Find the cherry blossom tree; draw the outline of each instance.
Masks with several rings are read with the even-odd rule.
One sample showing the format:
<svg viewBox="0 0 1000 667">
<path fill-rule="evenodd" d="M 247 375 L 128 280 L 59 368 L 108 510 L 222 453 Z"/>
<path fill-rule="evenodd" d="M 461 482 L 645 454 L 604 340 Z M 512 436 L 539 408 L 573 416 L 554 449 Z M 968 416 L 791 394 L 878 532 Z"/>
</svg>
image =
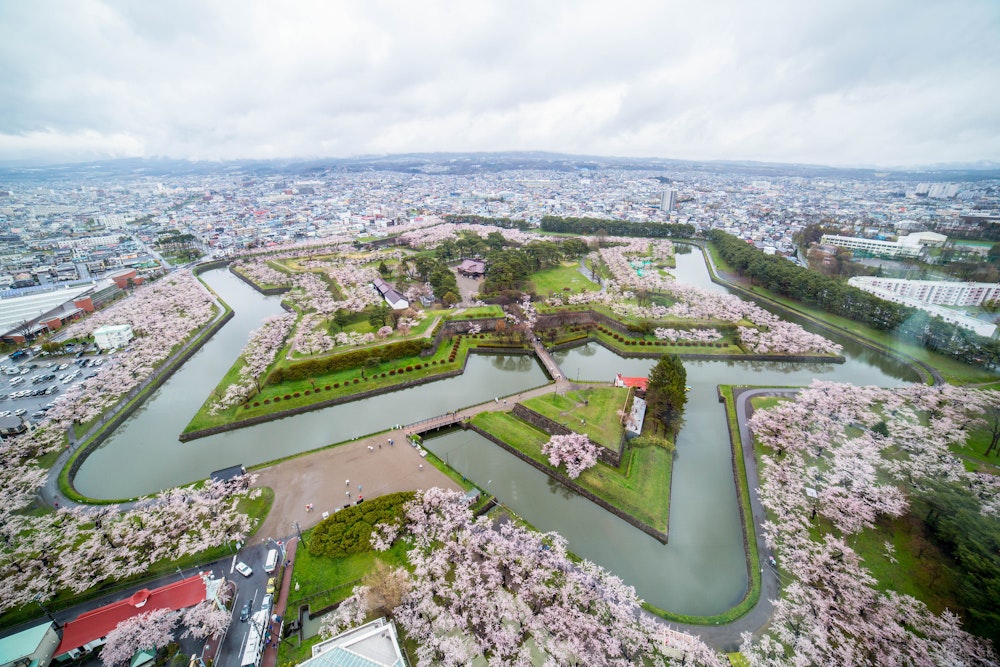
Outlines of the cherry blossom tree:
<svg viewBox="0 0 1000 667">
<path fill-rule="evenodd" d="M 184 610 L 181 615 L 180 624 L 186 627 L 181 637 L 194 637 L 200 639 L 204 639 L 208 637 L 220 636 L 228 627 L 232 619 L 230 612 L 223 608 L 218 607 L 210 601 L 206 601 Z"/>
<path fill-rule="evenodd" d="M 584 471 L 594 466 L 598 460 L 598 447 L 585 434 L 572 433 L 567 435 L 553 435 L 542 447 L 542 454 L 547 456 L 550 464 L 556 467 L 565 463 L 568 476 L 572 479 L 576 479 Z"/>
<path fill-rule="evenodd" d="M 694 637 L 669 630 L 642 613 L 633 589 L 591 562 L 574 563 L 568 557 L 565 540 L 556 533 L 536 533 L 510 523 L 496 528 L 486 517 L 474 520 L 462 494 L 434 488 L 421 493 L 407 507 L 403 526 L 380 526 L 375 544 L 385 548 L 395 538 L 406 540 L 411 547 L 407 555 L 412 571 L 409 577 L 410 588 L 394 611 L 395 618 L 417 644 L 417 665 L 464 665 L 483 655 L 493 665 L 531 664 L 533 646 L 547 656 L 546 664 L 627 665 L 657 665 L 676 664 L 723 665 L 722 658 Z M 355 625 L 364 619 L 368 608 L 366 587 L 358 587 L 341 608 L 334 623 L 341 627 Z M 333 623 L 324 632 L 334 631 Z"/>
<path fill-rule="evenodd" d="M 782 590 L 767 636 L 757 643 L 745 636 L 743 650 L 753 665 L 803 664 L 980 665 L 995 664 L 996 657 L 987 644 L 963 631 L 958 617 L 948 612 L 936 616 L 913 597 L 881 589 L 852 546 L 851 536 L 873 527 L 879 516 L 900 516 L 908 507 L 907 491 L 929 480 L 969 485 L 983 483 L 977 474 L 967 473 L 960 461 L 950 453 L 950 445 L 966 436 L 963 426 L 975 422 L 990 401 L 978 390 L 947 386 L 931 387 L 920 385 L 888 389 L 816 381 L 793 401 L 754 414 L 749 423 L 759 442 L 773 453 L 762 457 L 760 497 L 770 517 L 763 525 L 765 537 L 780 557 L 782 567 L 794 580 Z M 816 517 L 826 518 L 833 530 L 817 530 Z M 987 496 L 983 496 L 983 513 L 995 510 Z"/>
<path fill-rule="evenodd" d="M 127 663 L 137 651 L 148 649 L 157 650 L 166 646 L 173 641 L 174 632 L 179 620 L 179 615 L 175 612 L 165 609 L 159 609 L 151 612 L 143 613 L 121 622 L 108 634 L 100 655 L 102 663 L 107 667 L 115 667 Z"/>
</svg>

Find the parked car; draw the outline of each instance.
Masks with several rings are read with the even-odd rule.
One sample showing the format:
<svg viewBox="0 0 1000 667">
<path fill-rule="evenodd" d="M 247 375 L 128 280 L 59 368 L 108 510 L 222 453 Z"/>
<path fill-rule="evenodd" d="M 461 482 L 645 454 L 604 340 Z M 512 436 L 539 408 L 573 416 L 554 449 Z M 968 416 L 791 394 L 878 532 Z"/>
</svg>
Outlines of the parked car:
<svg viewBox="0 0 1000 667">
<path fill-rule="evenodd" d="M 251 601 L 247 601 L 242 608 L 240 612 L 240 622 L 246 622 L 250 615 Z"/>
<path fill-rule="evenodd" d="M 277 584 L 277 577 L 270 577 L 267 582 L 267 585 L 265 590 L 266 594 L 272 594 L 275 592 Z"/>
<path fill-rule="evenodd" d="M 21 416 L 27 413 L 27 410 L 23 408 L 19 408 L 14 411 L 15 416 Z"/>
<path fill-rule="evenodd" d="M 238 562 L 235 567 L 235 570 L 245 577 L 249 577 L 253 575 L 253 570 L 249 566 L 242 562 Z"/>
<path fill-rule="evenodd" d="M 262 599 L 261 607 L 260 608 L 266 612 L 270 613 L 273 600 L 273 595 L 269 594 L 265 594 Z"/>
</svg>

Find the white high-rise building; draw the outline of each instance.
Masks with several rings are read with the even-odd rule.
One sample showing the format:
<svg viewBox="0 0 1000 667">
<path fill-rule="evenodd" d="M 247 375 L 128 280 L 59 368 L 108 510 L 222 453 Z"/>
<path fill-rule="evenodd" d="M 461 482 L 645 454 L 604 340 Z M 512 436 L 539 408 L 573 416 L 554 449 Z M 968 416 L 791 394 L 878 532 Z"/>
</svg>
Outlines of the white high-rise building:
<svg viewBox="0 0 1000 667">
<path fill-rule="evenodd" d="M 666 189 L 661 192 L 660 203 L 661 211 L 670 212 L 674 210 L 676 206 L 676 190 L 672 189 Z"/>
<path fill-rule="evenodd" d="M 849 284 L 873 293 L 891 294 L 896 296 L 909 298 L 923 304 L 950 306 L 979 306 L 986 302 L 1000 300 L 1000 283 L 937 281 L 900 279 L 860 276 L 849 279 Z"/>
</svg>

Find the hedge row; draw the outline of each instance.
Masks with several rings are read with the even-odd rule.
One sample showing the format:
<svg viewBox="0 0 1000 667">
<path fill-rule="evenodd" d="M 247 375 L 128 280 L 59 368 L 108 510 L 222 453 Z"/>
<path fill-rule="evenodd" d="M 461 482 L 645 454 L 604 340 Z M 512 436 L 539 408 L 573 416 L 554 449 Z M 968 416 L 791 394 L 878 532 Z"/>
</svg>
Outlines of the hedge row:
<svg viewBox="0 0 1000 667">
<path fill-rule="evenodd" d="M 311 554 L 318 556 L 340 557 L 355 553 L 371 550 L 370 537 L 374 526 L 380 523 L 400 522 L 404 515 L 403 506 L 415 497 L 415 491 L 406 491 L 386 495 L 345 508 L 319 523 L 313 531 L 308 547 Z"/>
<path fill-rule="evenodd" d="M 601 326 L 597 328 L 603 333 L 611 337 L 616 341 L 626 345 L 689 347 L 704 347 L 725 348 L 729 344 L 725 342 L 678 341 L 660 340 L 651 341 L 641 340 L 634 340 Z"/>
<path fill-rule="evenodd" d="M 411 340 L 400 341 L 380 346 L 355 350 L 335 355 L 291 363 L 287 366 L 277 368 L 268 376 L 267 384 L 275 384 L 287 380 L 300 380 L 348 369 L 362 368 L 372 361 L 378 363 L 399 358 L 418 355 L 421 351 L 429 347 L 431 343 L 426 339 L 420 338 Z"/>
</svg>

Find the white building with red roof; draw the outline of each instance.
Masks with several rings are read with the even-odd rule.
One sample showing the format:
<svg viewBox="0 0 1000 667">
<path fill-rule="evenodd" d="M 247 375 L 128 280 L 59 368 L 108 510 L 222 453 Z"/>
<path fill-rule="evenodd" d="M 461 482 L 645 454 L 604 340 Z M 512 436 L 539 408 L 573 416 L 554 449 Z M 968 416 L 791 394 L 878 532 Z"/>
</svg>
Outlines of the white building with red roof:
<svg viewBox="0 0 1000 667">
<path fill-rule="evenodd" d="M 120 623 L 138 615 L 161 609 L 175 611 L 196 605 L 206 600 L 208 596 L 206 580 L 199 574 L 152 590 L 144 589 L 136 592 L 129 597 L 82 614 L 64 626 L 62 638 L 55 652 L 56 659 L 64 655 L 75 658 L 103 644 L 108 633 Z"/>
</svg>

